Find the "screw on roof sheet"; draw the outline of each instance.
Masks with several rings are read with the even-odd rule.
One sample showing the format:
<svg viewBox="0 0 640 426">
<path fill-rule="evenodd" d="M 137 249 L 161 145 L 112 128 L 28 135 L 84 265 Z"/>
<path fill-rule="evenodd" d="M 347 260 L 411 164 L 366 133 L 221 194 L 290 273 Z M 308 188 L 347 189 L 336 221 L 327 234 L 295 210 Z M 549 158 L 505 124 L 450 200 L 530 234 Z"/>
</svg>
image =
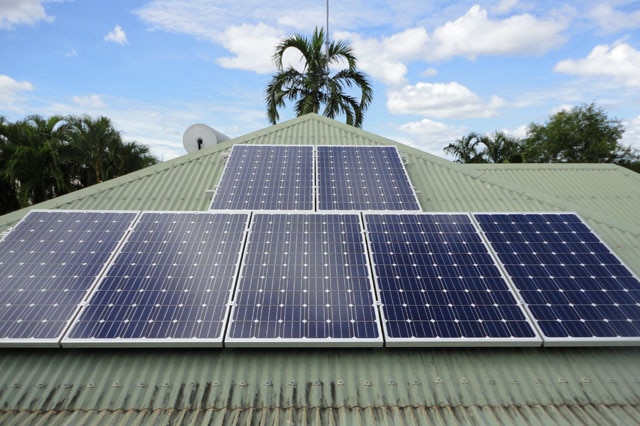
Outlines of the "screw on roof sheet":
<svg viewBox="0 0 640 426">
<path fill-rule="evenodd" d="M 494 379 L 488 379 L 486 383 L 489 385 L 495 385 L 496 383 Z"/>
<path fill-rule="evenodd" d="M 163 383 L 162 387 L 167 388 L 173 387 L 172 386 L 170 382 L 166 382 L 164 383 Z"/>
<path fill-rule="evenodd" d="M 312 385 L 313 386 L 321 386 L 322 384 L 322 382 L 318 380 L 317 380 L 313 382 Z"/>
<path fill-rule="evenodd" d="M 212 386 L 220 386 L 220 382 L 216 380 L 212 382 Z"/>
<path fill-rule="evenodd" d="M 21 386 L 19 382 L 14 382 L 12 385 L 13 388 L 20 388 L 20 386 Z"/>
<path fill-rule="evenodd" d="M 86 387 L 89 388 L 95 388 L 95 384 L 94 382 L 90 382 L 88 383 L 87 383 Z"/>
<path fill-rule="evenodd" d="M 42 382 L 40 382 L 36 384 L 36 387 L 39 388 L 44 388 L 46 387 L 46 383 Z"/>
<path fill-rule="evenodd" d="M 366 381 L 363 381 L 362 385 L 365 386 L 372 386 L 372 383 L 368 380 L 364 380 Z"/>
<path fill-rule="evenodd" d="M 195 382 L 190 382 L 190 386 L 192 387 L 196 387 L 199 385 Z"/>
<path fill-rule="evenodd" d="M 413 386 L 419 386 L 422 384 L 419 381 L 415 380 L 411 382 L 410 385 Z"/>
<path fill-rule="evenodd" d="M 606 381 L 609 383 L 614 383 L 616 382 L 615 379 L 614 379 L 610 377 L 610 379 L 609 377 Z"/>
<path fill-rule="evenodd" d="M 264 383 L 263 386 L 270 387 L 274 386 L 272 381 L 267 379 Z"/>
<path fill-rule="evenodd" d="M 468 381 L 468 379 L 467 379 L 463 377 L 463 378 L 460 379 L 460 384 L 466 384 L 470 383 Z"/>
<path fill-rule="evenodd" d="M 137 387 L 141 387 L 142 388 L 147 387 L 147 384 L 144 382 L 139 382 L 137 385 Z"/>
<path fill-rule="evenodd" d="M 344 385 L 344 381 L 341 379 L 340 379 L 336 381 L 336 384 L 340 386 Z"/>
<path fill-rule="evenodd" d="M 585 377 L 583 377 L 582 379 L 581 377 L 581 382 L 584 383 L 590 383 L 590 379 Z"/>
<path fill-rule="evenodd" d="M 534 383 L 538 384 L 542 384 L 543 383 L 542 379 L 538 379 L 540 378 L 536 379 L 535 378 Z"/>
<path fill-rule="evenodd" d="M 288 382 L 289 386 L 295 386 L 297 385 L 295 380 L 291 380 Z"/>
<path fill-rule="evenodd" d="M 61 388 L 66 389 L 70 388 L 74 385 L 67 383 L 63 383 L 61 386 Z"/>
<path fill-rule="evenodd" d="M 439 384 L 444 383 L 444 381 L 439 377 L 437 377 L 434 381 L 434 383 Z"/>
<path fill-rule="evenodd" d="M 237 386 L 243 386 L 241 387 L 247 386 L 247 382 L 244 380 L 240 380 L 237 384 Z"/>
<path fill-rule="evenodd" d="M 560 377 L 559 379 L 558 377 L 558 383 L 568 383 L 568 380 L 564 378 Z"/>
<path fill-rule="evenodd" d="M 511 382 L 513 384 L 519 384 L 519 381 L 517 379 L 513 379 Z"/>
<path fill-rule="evenodd" d="M 120 387 L 121 385 L 119 381 L 115 381 L 114 383 L 113 381 L 112 387 Z"/>
<path fill-rule="evenodd" d="M 391 380 L 390 379 L 387 383 L 387 385 L 391 386 L 395 386 L 398 384 L 395 381 Z"/>
</svg>

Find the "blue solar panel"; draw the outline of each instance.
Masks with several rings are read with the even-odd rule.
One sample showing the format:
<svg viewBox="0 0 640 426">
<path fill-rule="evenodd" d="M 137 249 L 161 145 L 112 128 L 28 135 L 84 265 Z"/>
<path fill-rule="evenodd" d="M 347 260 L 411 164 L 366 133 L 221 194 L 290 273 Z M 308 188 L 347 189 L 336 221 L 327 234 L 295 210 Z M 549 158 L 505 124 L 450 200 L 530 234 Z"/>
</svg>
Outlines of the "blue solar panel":
<svg viewBox="0 0 640 426">
<path fill-rule="evenodd" d="M 312 146 L 290 145 L 234 145 L 213 198 L 210 209 L 221 210 L 314 210 L 314 166 Z"/>
<path fill-rule="evenodd" d="M 0 242 L 0 345 L 13 346 L 37 345 L 42 346 L 59 346 L 59 340 L 82 302 L 88 294 L 98 276 L 137 216 L 136 212 L 70 211 L 37 211 L 33 210 Z"/>
<path fill-rule="evenodd" d="M 62 342 L 63 346 L 221 346 L 224 328 L 240 259 L 249 217 L 248 213 L 182 212 L 178 213 L 156 212 L 144 212 L 91 297 Z"/>
<path fill-rule="evenodd" d="M 588 227 L 576 214 L 476 214 L 475 217 L 508 273 L 542 332 L 545 345 L 575 345 L 579 344 L 602 345 L 640 343 L 640 283 L 634 275 Z"/>
<path fill-rule="evenodd" d="M 419 204 L 396 148 L 392 146 L 317 146 L 317 159 L 318 181 L 317 189 L 318 197 L 318 210 L 355 210 L 359 211 L 374 210 L 420 210 Z"/>
<path fill-rule="evenodd" d="M 365 224 L 382 311 L 385 338 L 387 346 L 445 345 L 540 345 L 541 341 L 477 231 L 469 216 L 465 214 L 365 214 Z"/>
<path fill-rule="evenodd" d="M 253 214 L 253 216 L 225 341 L 226 346 L 260 345 L 269 346 L 382 346 L 383 342 L 377 313 L 359 214 L 263 214 Z"/>
</svg>

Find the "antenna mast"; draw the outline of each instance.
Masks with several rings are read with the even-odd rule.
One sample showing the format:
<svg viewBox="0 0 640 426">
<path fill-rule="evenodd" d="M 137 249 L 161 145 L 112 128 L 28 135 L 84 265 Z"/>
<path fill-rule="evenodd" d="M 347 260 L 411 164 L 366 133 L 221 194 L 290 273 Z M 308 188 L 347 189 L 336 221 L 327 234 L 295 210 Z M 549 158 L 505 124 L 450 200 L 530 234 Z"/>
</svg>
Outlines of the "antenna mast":
<svg viewBox="0 0 640 426">
<path fill-rule="evenodd" d="M 325 51 L 327 62 L 327 67 L 328 69 L 329 51 L 329 0 L 326 0 L 326 23 L 325 44 Z"/>
</svg>

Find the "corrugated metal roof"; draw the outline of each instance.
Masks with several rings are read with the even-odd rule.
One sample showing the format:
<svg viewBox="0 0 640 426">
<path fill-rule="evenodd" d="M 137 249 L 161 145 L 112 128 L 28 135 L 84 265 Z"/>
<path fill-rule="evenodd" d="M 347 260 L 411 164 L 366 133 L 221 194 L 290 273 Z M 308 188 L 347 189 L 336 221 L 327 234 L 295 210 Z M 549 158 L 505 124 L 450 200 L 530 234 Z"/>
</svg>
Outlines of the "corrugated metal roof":
<svg viewBox="0 0 640 426">
<path fill-rule="evenodd" d="M 640 412 L 640 348 L 500 348 L 416 349 L 158 350 L 34 350 L 0 349 L 0 423 L 5 424 L 147 423 L 238 424 L 452 424 L 547 424 L 551 423 L 616 424 L 638 423 Z M 307 115 L 177 159 L 40 204 L 38 208 L 154 210 L 206 210 L 210 200 L 205 191 L 213 189 L 222 172 L 226 153 L 234 143 L 274 143 L 398 145 L 424 211 L 577 211 L 636 273 L 640 273 L 640 176 L 614 165 L 459 165 L 363 131 L 314 115 Z M 0 217 L 0 231 L 7 229 L 27 212 L 23 210 Z"/>
</svg>

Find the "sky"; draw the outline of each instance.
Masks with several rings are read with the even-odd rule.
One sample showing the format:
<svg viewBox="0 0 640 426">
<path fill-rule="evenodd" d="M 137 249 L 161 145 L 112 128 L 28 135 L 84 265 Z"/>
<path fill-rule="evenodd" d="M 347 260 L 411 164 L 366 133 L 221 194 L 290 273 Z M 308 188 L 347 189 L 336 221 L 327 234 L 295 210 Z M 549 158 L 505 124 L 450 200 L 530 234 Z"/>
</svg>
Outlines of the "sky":
<svg viewBox="0 0 640 426">
<path fill-rule="evenodd" d="M 499 130 L 523 138 L 530 122 L 543 123 L 560 110 L 595 102 L 612 118 L 620 119 L 626 130 L 621 143 L 640 149 L 640 1 L 610 0 L 553 1 L 539 0 L 444 1 L 440 0 L 329 0 L 329 38 L 351 42 L 360 69 L 368 74 L 373 83 L 374 99 L 364 119 L 363 129 L 444 157 L 443 147 L 470 132 L 489 133 Z M 277 41 L 291 34 L 311 35 L 315 27 L 326 27 L 327 0 L 245 0 L 236 2 L 209 0 L 0 0 L 0 115 L 13 122 L 32 114 L 107 116 L 125 140 L 143 143 L 163 162 L 185 154 L 182 135 L 191 124 L 204 123 L 234 138 L 269 126 L 263 92 L 276 68 L 271 59 Z M 280 114 L 283 120 L 294 117 L 290 109 Z M 295 65 L 297 55 L 286 56 Z"/>
</svg>

